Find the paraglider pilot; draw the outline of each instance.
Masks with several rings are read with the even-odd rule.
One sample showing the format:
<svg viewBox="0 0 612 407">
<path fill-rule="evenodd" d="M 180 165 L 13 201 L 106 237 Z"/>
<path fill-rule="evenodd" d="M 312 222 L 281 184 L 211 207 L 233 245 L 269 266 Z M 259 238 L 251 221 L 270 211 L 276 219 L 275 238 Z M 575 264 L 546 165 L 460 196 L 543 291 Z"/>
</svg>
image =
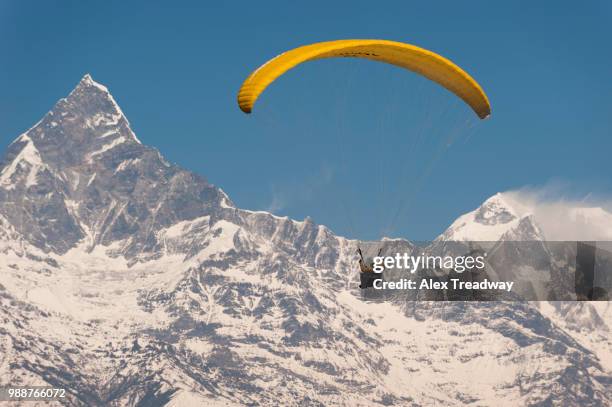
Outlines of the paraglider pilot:
<svg viewBox="0 0 612 407">
<path fill-rule="evenodd" d="M 373 287 L 374 281 L 382 278 L 382 274 L 374 272 L 374 266 L 373 261 L 368 263 L 364 259 L 362 252 L 360 248 L 358 248 L 357 252 L 360 258 L 359 261 L 359 266 L 361 271 L 360 276 L 360 283 L 359 288 L 364 289 L 371 287 Z M 378 252 L 377 257 L 381 255 L 382 251 L 382 247 Z"/>
</svg>

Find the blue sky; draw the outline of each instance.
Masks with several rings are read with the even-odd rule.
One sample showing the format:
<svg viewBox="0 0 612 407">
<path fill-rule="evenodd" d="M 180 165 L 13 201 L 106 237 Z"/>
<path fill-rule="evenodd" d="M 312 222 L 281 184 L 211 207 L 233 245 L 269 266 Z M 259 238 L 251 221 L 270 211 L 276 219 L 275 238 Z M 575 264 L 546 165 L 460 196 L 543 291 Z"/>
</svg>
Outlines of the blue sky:
<svg viewBox="0 0 612 407">
<path fill-rule="evenodd" d="M 435 237 L 454 219 L 498 191 L 562 182 L 573 197 L 590 194 L 609 195 L 612 190 L 612 99 L 611 65 L 612 9 L 609 2 L 532 1 L 410 2 L 252 2 L 159 2 L 1 1 L 0 10 L 0 149 L 38 120 L 89 71 L 96 80 L 108 86 L 143 142 L 156 147 L 171 161 L 206 176 L 211 182 L 222 187 L 240 207 L 271 210 L 298 219 L 309 216 L 339 233 L 357 238 L 377 238 L 383 233 L 423 240 Z M 344 60 L 317 61 L 290 72 L 266 91 L 250 117 L 243 114 L 236 105 L 236 93 L 243 79 L 257 66 L 282 51 L 308 43 L 339 38 L 382 38 L 407 42 L 433 50 L 455 61 L 480 82 L 492 101 L 493 117 L 479 124 L 450 94 L 408 72 L 368 61 Z M 450 144 L 449 131 L 467 120 L 476 126 L 469 131 L 462 127 Z"/>
</svg>

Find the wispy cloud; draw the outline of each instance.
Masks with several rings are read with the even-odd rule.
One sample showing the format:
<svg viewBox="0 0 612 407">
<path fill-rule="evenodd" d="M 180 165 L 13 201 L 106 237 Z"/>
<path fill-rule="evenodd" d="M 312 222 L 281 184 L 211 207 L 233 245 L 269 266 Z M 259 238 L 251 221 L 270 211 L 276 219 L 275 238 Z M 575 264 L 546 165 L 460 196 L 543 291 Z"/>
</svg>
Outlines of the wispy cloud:
<svg viewBox="0 0 612 407">
<path fill-rule="evenodd" d="M 333 181 L 333 171 L 330 166 L 322 164 L 317 172 L 299 182 L 283 185 L 275 184 L 271 185 L 271 201 L 264 210 L 273 213 L 284 210 L 293 205 L 303 202 L 310 201 L 320 195 L 322 189 Z"/>
<path fill-rule="evenodd" d="M 567 184 L 556 182 L 540 187 L 527 187 L 504 193 L 505 198 L 509 200 L 514 208 L 521 212 L 521 215 L 532 214 L 548 240 L 554 240 L 558 241 L 565 240 L 612 240 L 612 198 L 588 193 L 581 196 L 576 193 L 574 188 Z"/>
<path fill-rule="evenodd" d="M 287 204 L 287 200 L 285 195 L 280 191 L 278 191 L 276 187 L 272 186 L 272 198 L 269 204 L 264 210 L 271 213 L 276 213 L 286 208 Z"/>
</svg>

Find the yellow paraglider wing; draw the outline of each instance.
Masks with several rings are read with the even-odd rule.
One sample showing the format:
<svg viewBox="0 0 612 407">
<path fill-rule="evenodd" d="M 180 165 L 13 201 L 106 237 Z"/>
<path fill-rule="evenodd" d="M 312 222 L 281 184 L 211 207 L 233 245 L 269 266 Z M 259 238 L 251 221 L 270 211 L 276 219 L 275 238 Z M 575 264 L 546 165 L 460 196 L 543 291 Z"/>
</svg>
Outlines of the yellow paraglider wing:
<svg viewBox="0 0 612 407">
<path fill-rule="evenodd" d="M 455 94 L 471 107 L 481 119 L 487 118 L 491 112 L 490 104 L 486 95 L 477 82 L 466 72 L 449 60 L 431 51 L 404 43 L 384 40 L 338 40 L 312 44 L 296 48 L 279 55 L 258 68 L 243 82 L 238 95 L 238 104 L 243 112 L 250 113 L 256 101 L 262 92 L 275 80 L 280 76 L 297 65 L 308 61 L 326 58 L 347 57 L 364 58 L 387 63 L 401 67 L 417 73 L 439 84 Z"/>
</svg>

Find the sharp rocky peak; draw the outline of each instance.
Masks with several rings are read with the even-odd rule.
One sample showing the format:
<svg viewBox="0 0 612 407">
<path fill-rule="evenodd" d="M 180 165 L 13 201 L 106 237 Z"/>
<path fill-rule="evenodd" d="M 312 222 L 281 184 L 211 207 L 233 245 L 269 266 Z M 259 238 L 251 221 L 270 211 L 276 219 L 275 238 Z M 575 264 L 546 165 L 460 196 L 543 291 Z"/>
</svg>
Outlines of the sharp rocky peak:
<svg viewBox="0 0 612 407">
<path fill-rule="evenodd" d="M 96 161 L 102 162 L 111 155 L 116 155 L 117 151 L 131 149 L 141 144 L 132 130 L 128 121 L 118 105 L 106 87 L 96 82 L 87 73 L 68 96 L 59 100 L 51 110 L 36 124 L 12 143 L 6 156 L 7 161 L 19 156 L 24 148 L 34 149 L 42 162 L 55 172 Z"/>
<path fill-rule="evenodd" d="M 12 143 L 0 168 L 0 212 L 33 244 L 57 252 L 64 252 L 85 239 L 93 246 L 132 238 L 125 246 L 125 254 L 152 250 L 158 243 L 155 237 L 156 231 L 180 221 L 192 219 L 209 214 L 222 207 L 229 208 L 233 206 L 225 194 L 202 177 L 184 170 L 167 162 L 156 149 L 144 145 L 139 142 L 120 108 L 106 87 L 94 81 L 90 75 L 86 75 L 66 98 L 60 99 L 45 117 Z M 9 202 L 22 202 L 19 208 Z"/>
</svg>

